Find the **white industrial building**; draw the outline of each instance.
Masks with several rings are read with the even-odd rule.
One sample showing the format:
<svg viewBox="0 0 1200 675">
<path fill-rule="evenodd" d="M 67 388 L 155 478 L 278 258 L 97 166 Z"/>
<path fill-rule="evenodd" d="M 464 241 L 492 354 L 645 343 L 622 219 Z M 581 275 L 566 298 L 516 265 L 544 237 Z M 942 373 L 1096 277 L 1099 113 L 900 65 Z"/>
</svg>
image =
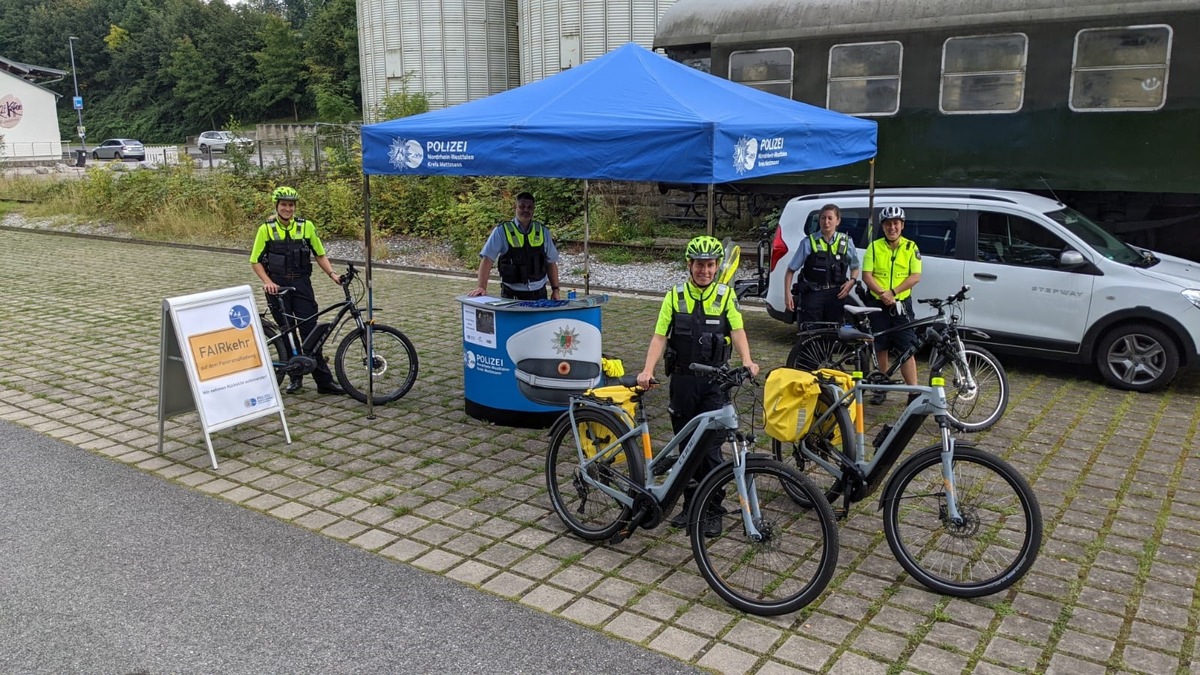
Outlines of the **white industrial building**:
<svg viewBox="0 0 1200 675">
<path fill-rule="evenodd" d="M 0 57 L 0 155 L 1 159 L 25 161 L 61 160 L 63 152 L 57 114 L 57 103 L 60 95 L 37 84 L 35 80 L 51 78 L 55 80 L 65 77 L 65 71 L 26 64 Z"/>
<path fill-rule="evenodd" d="M 425 93 L 433 110 L 495 94 L 543 78 L 602 55 L 630 41 L 650 49 L 658 19 L 676 0 L 358 0 L 360 62 L 365 120 L 373 122 L 376 108 L 387 94 L 400 91 L 407 74 L 409 92 Z"/>
</svg>

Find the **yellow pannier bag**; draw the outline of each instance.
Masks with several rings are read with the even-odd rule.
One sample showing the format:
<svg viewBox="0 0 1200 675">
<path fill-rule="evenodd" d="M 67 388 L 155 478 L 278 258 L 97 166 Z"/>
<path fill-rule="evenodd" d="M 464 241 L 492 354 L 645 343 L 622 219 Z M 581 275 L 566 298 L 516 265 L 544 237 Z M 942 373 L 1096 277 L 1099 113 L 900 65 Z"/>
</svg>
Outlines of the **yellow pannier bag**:
<svg viewBox="0 0 1200 675">
<path fill-rule="evenodd" d="M 848 373 L 833 369 L 820 369 L 814 372 L 822 381 L 830 381 L 841 389 L 843 393 L 849 391 L 854 385 L 853 377 Z M 832 444 L 839 447 L 842 443 L 842 439 L 838 428 L 832 417 L 828 421 L 828 425 L 832 430 Z M 857 417 L 857 410 L 855 405 L 848 405 L 851 421 L 855 421 Z M 825 411 L 823 407 L 818 412 L 818 416 Z"/>
<path fill-rule="evenodd" d="M 772 370 L 767 376 L 764 389 L 764 430 L 767 435 L 782 442 L 796 442 L 806 435 L 814 418 L 820 393 L 820 385 L 816 376 L 809 372 L 782 367 Z"/>
<path fill-rule="evenodd" d="M 635 393 L 625 386 L 615 385 L 587 390 L 586 394 L 600 400 L 611 402 L 621 407 L 621 412 L 613 411 L 617 418 L 628 426 L 623 429 L 609 429 L 600 423 L 589 422 L 579 423 L 579 434 L 582 448 L 586 457 L 594 457 L 600 449 L 610 445 L 634 427 L 636 410 L 635 404 L 632 400 Z M 614 464 L 627 461 L 622 451 L 614 456 Z"/>
</svg>

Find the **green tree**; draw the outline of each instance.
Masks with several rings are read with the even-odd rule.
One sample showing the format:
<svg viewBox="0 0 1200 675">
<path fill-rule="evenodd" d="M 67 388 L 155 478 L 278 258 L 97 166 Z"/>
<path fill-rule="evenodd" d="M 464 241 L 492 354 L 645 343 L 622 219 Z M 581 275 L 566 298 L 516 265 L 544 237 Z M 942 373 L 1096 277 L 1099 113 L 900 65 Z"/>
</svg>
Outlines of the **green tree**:
<svg viewBox="0 0 1200 675">
<path fill-rule="evenodd" d="M 290 103 L 293 119 L 299 120 L 299 103 L 303 97 L 306 74 L 303 61 L 303 47 L 298 35 L 294 33 L 289 23 L 282 18 L 270 16 L 261 34 L 265 46 L 253 55 L 259 66 L 260 84 L 251 97 L 268 110 L 281 103 Z"/>
</svg>

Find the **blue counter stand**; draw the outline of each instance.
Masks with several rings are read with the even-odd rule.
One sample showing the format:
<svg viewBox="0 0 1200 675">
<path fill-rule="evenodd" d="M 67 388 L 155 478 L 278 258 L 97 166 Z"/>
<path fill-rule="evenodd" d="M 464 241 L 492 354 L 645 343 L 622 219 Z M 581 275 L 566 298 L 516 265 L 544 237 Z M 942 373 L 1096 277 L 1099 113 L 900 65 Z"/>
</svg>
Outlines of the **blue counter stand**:
<svg viewBox="0 0 1200 675">
<path fill-rule="evenodd" d="M 606 294 L 564 301 L 517 301 L 485 296 L 476 297 L 458 296 L 462 309 L 465 412 L 471 417 L 505 426 L 536 428 L 548 427 L 566 410 L 569 396 L 601 384 L 601 305 L 608 300 Z"/>
</svg>

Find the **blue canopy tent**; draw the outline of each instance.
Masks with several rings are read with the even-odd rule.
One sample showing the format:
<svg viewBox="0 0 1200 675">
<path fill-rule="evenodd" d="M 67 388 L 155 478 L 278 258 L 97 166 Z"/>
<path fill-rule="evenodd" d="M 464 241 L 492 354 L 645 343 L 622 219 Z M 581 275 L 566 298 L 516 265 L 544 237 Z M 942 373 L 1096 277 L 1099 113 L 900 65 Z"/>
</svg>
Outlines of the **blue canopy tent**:
<svg viewBox="0 0 1200 675">
<path fill-rule="evenodd" d="M 828 168 L 872 158 L 876 154 L 877 123 L 804 104 L 715 77 L 629 43 L 601 57 L 542 80 L 486 98 L 427 113 L 362 127 L 364 194 L 369 197 L 369 175 L 501 175 L 585 179 L 599 179 L 709 184 L 709 228 L 712 232 L 712 185 L 755 177 Z M 370 208 L 365 215 L 368 283 L 370 279 Z M 585 209 L 585 288 L 587 283 L 587 217 Z"/>
</svg>

